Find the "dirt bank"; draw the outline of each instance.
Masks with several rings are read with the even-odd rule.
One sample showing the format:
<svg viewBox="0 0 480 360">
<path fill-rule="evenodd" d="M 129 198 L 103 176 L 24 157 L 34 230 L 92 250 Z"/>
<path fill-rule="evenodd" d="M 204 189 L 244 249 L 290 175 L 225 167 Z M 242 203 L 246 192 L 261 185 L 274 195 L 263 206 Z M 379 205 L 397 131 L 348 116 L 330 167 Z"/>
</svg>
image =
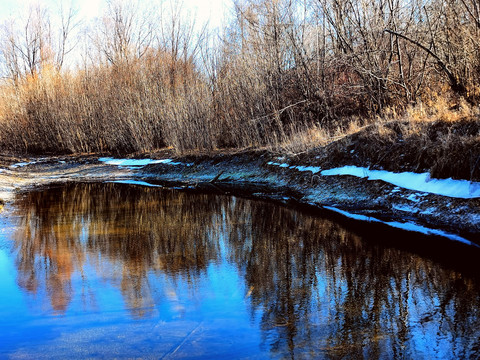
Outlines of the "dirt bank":
<svg viewBox="0 0 480 360">
<path fill-rule="evenodd" d="M 152 184 L 208 191 L 214 191 L 308 205 L 319 209 L 336 212 L 354 219 L 385 223 L 392 226 L 433 234 L 441 232 L 454 240 L 465 239 L 480 244 L 480 198 L 462 199 L 405 189 L 383 181 L 351 176 L 326 176 L 293 166 L 287 166 L 292 160 L 264 151 L 247 152 L 164 159 L 169 153 L 154 154 L 152 158 L 163 159 L 158 163 L 136 166 L 120 165 L 99 161 L 97 156 L 78 156 L 29 159 L 5 158 L 0 159 L 0 198 L 7 202 L 12 201 L 16 194 L 32 187 L 72 181 L 125 181 L 142 185 Z"/>
</svg>

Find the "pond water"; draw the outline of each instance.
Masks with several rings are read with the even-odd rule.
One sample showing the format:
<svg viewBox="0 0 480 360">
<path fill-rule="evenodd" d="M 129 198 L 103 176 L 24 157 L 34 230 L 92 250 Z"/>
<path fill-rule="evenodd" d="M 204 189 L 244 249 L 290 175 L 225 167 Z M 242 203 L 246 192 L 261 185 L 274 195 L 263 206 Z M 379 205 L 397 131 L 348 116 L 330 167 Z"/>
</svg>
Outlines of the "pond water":
<svg viewBox="0 0 480 360">
<path fill-rule="evenodd" d="M 0 358 L 40 359 L 45 358 L 204 358 L 208 359 L 319 358 L 480 358 L 480 277 L 477 264 L 480 254 L 474 247 L 346 221 L 261 201 L 218 195 L 110 183 L 106 184 L 72 184 L 29 192 L 18 197 L 11 209 L 0 215 Z"/>
</svg>

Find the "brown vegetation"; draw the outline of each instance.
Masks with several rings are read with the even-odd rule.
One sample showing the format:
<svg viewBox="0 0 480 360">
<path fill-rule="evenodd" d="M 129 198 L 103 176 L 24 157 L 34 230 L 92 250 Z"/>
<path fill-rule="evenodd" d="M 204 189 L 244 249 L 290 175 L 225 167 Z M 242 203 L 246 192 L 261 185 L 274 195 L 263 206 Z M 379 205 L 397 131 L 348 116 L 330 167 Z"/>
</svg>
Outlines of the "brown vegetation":
<svg viewBox="0 0 480 360">
<path fill-rule="evenodd" d="M 57 35 L 45 9 L 33 8 L 22 28 L 7 24 L 1 41 L 5 80 L 0 88 L 0 146 L 3 151 L 32 154 L 95 152 L 120 154 L 151 151 L 163 147 L 171 147 L 180 154 L 187 151 L 268 146 L 297 153 L 319 145 L 327 145 L 368 126 L 369 130 L 358 137 L 374 155 L 369 156 L 370 162 L 381 166 L 392 154 L 383 148 L 394 148 L 411 162 L 410 169 L 429 169 L 439 176 L 451 175 L 477 177 L 479 124 L 476 110 L 479 100 L 480 60 L 480 9 L 476 1 L 422 0 L 407 5 L 398 0 L 381 0 L 358 2 L 350 0 L 264 1 L 236 1 L 230 23 L 218 40 L 203 31 L 194 31 L 193 23 L 182 18 L 180 9 L 175 7 L 170 11 L 141 11 L 139 4 L 113 0 L 94 32 L 87 37 L 83 63 L 76 68 L 64 69 L 64 59 L 71 49 L 68 45 L 75 23 L 74 11 L 62 15 Z M 404 149 L 399 138 L 412 139 L 411 146 Z M 460 161 L 453 154 L 471 154 Z M 398 120 L 397 125 L 385 125 L 393 119 Z M 343 151 L 341 141 L 334 146 Z"/>
</svg>

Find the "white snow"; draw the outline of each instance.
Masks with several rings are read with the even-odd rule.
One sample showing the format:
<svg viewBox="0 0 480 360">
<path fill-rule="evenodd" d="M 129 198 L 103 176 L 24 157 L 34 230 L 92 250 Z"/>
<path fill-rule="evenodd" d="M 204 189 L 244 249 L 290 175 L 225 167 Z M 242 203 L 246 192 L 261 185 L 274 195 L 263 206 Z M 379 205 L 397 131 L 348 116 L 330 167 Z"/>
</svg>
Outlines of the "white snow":
<svg viewBox="0 0 480 360">
<path fill-rule="evenodd" d="M 363 215 L 353 214 L 343 210 L 334 207 L 328 206 L 324 206 L 324 208 L 338 213 L 350 218 L 369 222 L 382 223 L 386 225 L 408 231 L 418 232 L 427 235 L 434 235 L 443 237 L 469 245 L 479 247 L 478 245 L 460 236 L 446 232 L 441 230 L 428 228 L 414 223 L 407 222 L 403 223 L 394 221 L 390 222 L 383 221 L 375 218 Z"/>
<path fill-rule="evenodd" d="M 413 193 L 415 194 L 411 194 L 406 198 L 409 200 L 413 202 L 419 202 L 421 201 L 421 197 L 425 194 L 419 193 Z"/>
<path fill-rule="evenodd" d="M 322 171 L 321 174 L 325 176 L 336 175 L 350 175 L 368 179 L 369 180 L 381 180 L 406 189 L 457 198 L 476 198 L 480 197 L 480 182 L 471 182 L 466 180 L 442 179 L 431 179 L 429 173 L 420 173 L 407 172 L 397 173 L 381 170 L 371 170 L 367 168 L 352 166 L 343 166 L 345 167 L 331 169 Z"/>
<path fill-rule="evenodd" d="M 115 181 L 110 181 L 108 182 L 112 183 L 129 184 L 145 186 L 152 187 L 163 187 L 160 185 L 152 184 L 144 181 L 134 180 L 117 180 Z"/>
<path fill-rule="evenodd" d="M 418 210 L 413 208 L 413 207 L 406 205 L 395 204 L 391 207 L 395 210 L 396 210 L 404 212 L 414 213 L 418 211 Z"/>
<path fill-rule="evenodd" d="M 286 168 L 295 169 L 302 172 L 309 171 L 313 173 L 313 174 L 317 173 L 321 171 L 321 169 L 320 167 L 308 166 L 296 165 L 298 166 L 292 165 L 290 167 L 290 165 L 286 163 L 269 162 L 267 163 L 268 165 L 277 166 L 282 168 Z"/>
<path fill-rule="evenodd" d="M 315 174 L 321 171 L 321 169 L 320 167 L 308 166 L 303 166 L 299 165 L 297 166 L 291 166 L 290 168 L 296 169 L 299 171 L 304 172 L 309 171 Z"/>
<path fill-rule="evenodd" d="M 97 159 L 102 162 L 108 165 L 127 166 L 141 167 L 152 164 L 158 164 L 160 163 L 174 165 L 181 165 L 181 162 L 175 162 L 171 159 L 154 160 L 152 159 L 118 159 L 112 158 L 105 157 Z"/>
<path fill-rule="evenodd" d="M 422 211 L 420 211 L 420 214 L 429 215 L 435 214 L 436 210 L 434 207 L 430 207 Z"/>
<path fill-rule="evenodd" d="M 354 166 L 346 166 L 339 168 L 335 168 L 327 170 L 323 170 L 320 174 L 326 176 L 341 175 L 350 175 L 363 178 L 368 176 L 368 169 Z"/>
<path fill-rule="evenodd" d="M 286 163 L 267 162 L 267 164 L 284 168 L 295 169 L 302 172 L 309 171 L 315 174 L 320 172 L 322 176 L 330 176 L 349 175 L 372 180 L 381 180 L 401 188 L 427 193 L 435 194 L 450 197 L 467 199 L 480 197 L 480 182 L 472 182 L 467 180 L 441 179 L 436 179 L 430 178 L 430 173 L 420 173 L 406 172 L 396 173 L 383 170 L 371 170 L 368 168 L 353 166 L 347 166 L 325 170 L 323 170 L 319 167 L 298 165 L 294 166 L 290 166 Z M 415 198 L 424 194 L 417 194 L 409 200 L 416 201 L 420 200 Z"/>
<path fill-rule="evenodd" d="M 37 161 L 34 161 L 30 162 L 21 162 L 10 165 L 10 168 L 13 169 L 26 166 L 31 164 L 35 164 L 36 162 Z"/>
<path fill-rule="evenodd" d="M 47 160 L 47 158 L 43 158 L 43 157 L 41 158 L 34 158 L 28 161 L 15 163 L 9 166 L 10 169 L 14 169 L 31 165 L 43 162 L 45 160 Z"/>
<path fill-rule="evenodd" d="M 284 168 L 290 167 L 289 166 L 289 165 L 285 163 L 279 163 L 271 162 L 266 163 L 269 165 L 278 166 Z"/>
</svg>

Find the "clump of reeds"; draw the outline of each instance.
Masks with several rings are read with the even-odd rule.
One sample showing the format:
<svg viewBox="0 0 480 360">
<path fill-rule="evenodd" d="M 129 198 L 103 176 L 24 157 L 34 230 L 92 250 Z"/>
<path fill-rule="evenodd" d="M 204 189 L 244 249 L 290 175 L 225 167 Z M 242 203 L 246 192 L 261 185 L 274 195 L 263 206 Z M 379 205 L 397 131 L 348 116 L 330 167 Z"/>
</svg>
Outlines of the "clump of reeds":
<svg viewBox="0 0 480 360">
<path fill-rule="evenodd" d="M 45 22 L 41 11 L 35 12 L 22 32 L 37 36 L 39 41 L 22 43 L 14 32 L 0 42 L 4 62 L 11 71 L 9 79 L 0 85 L 0 148 L 4 151 L 29 154 L 96 153 L 128 154 L 152 151 L 168 146 L 178 153 L 234 148 L 264 147 L 298 154 L 320 146 L 327 147 L 332 159 L 343 160 L 353 150 L 350 161 L 376 166 L 420 170 L 428 169 L 435 174 L 478 178 L 478 118 L 480 41 L 464 42 L 466 38 L 476 39 L 477 26 L 468 7 L 469 2 L 452 3 L 445 7 L 416 8 L 417 5 L 392 10 L 389 16 L 382 16 L 383 2 L 326 1 L 309 3 L 304 1 L 245 1 L 235 2 L 234 14 L 220 41 L 216 42 L 207 36 L 192 36 L 193 27 L 184 23 L 178 12 L 173 11 L 170 23 L 163 18 L 153 21 L 119 1 L 112 2 L 100 25 L 100 31 L 89 38 L 95 40 L 88 57 L 93 61 L 79 68 L 66 71 L 61 69 L 50 54 L 53 48 L 44 46 L 53 36 L 43 35 L 52 26 Z M 39 64 L 17 63 L 23 54 L 17 50 L 30 44 L 40 56 Z M 420 10 L 440 22 L 433 33 L 416 15 Z M 400 23 L 407 18 L 414 22 L 402 33 Z M 345 17 L 334 12 L 341 3 Z M 365 22 L 355 17 L 363 13 Z M 435 50 L 424 45 L 435 43 Z M 446 38 L 459 40 L 445 42 Z"/>
</svg>

